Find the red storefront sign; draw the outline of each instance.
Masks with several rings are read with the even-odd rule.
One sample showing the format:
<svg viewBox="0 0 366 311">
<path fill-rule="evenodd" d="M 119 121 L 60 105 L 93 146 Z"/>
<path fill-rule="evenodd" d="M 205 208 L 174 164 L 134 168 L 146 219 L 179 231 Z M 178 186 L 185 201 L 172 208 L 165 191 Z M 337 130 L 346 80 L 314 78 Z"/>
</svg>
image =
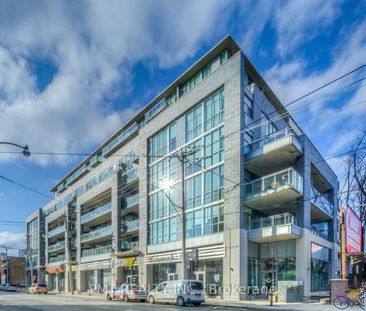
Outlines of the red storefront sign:
<svg viewBox="0 0 366 311">
<path fill-rule="evenodd" d="M 346 249 L 347 253 L 352 254 L 357 253 L 361 253 L 362 235 L 362 227 L 360 219 L 352 209 L 348 207 L 346 210 L 345 221 L 346 219 Z"/>
</svg>

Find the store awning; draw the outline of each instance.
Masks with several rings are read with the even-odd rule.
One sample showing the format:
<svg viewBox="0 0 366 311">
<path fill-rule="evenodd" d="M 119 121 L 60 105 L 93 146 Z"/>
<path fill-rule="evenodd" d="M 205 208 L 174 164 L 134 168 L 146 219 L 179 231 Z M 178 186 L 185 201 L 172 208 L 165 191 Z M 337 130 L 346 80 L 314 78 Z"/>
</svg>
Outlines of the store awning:
<svg viewBox="0 0 366 311">
<path fill-rule="evenodd" d="M 65 271 L 65 264 L 63 264 L 59 265 L 47 266 L 45 270 L 45 273 L 52 274 L 60 273 L 64 273 Z"/>
</svg>

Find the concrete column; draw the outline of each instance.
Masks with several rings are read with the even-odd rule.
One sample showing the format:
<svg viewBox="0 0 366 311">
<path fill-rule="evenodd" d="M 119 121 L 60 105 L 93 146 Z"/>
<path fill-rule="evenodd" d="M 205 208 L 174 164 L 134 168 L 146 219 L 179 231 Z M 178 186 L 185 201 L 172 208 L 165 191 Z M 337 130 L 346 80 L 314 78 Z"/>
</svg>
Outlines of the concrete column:
<svg viewBox="0 0 366 311">
<path fill-rule="evenodd" d="M 309 159 L 304 156 L 302 156 L 297 163 L 295 169 L 300 173 L 303 178 L 303 194 L 302 199 L 299 199 L 296 216 L 299 226 L 304 228 L 311 229 L 311 203 L 309 199 L 311 198 L 311 163 Z"/>
<path fill-rule="evenodd" d="M 147 253 L 148 237 L 148 207 L 147 203 L 148 199 L 147 190 L 147 177 L 148 161 L 147 157 L 140 157 L 139 160 L 139 225 L 139 280 L 140 284 L 146 287 L 151 286 L 152 278 L 149 277 L 149 272 L 145 263 L 145 257 Z M 140 153 L 147 154 L 147 139 L 140 140 Z"/>
<path fill-rule="evenodd" d="M 247 231 L 242 229 L 236 228 L 237 229 L 225 230 L 224 235 L 224 243 L 226 246 L 226 255 L 223 259 L 223 278 L 224 294 L 224 298 L 229 299 L 234 299 L 238 300 L 243 299 L 245 295 L 238 292 L 239 288 L 247 285 L 247 263 L 248 259 L 247 256 L 248 252 L 247 247 Z"/>
<path fill-rule="evenodd" d="M 118 197 L 118 174 L 116 174 L 112 177 L 111 188 L 111 194 L 112 216 L 112 247 L 117 253 L 120 249 L 120 234 L 121 226 L 120 224 L 121 220 L 121 210 L 119 202 L 120 201 Z"/>
<path fill-rule="evenodd" d="M 82 291 L 83 287 L 82 278 L 83 280 L 84 274 L 80 272 L 81 256 L 81 225 L 80 221 L 81 217 L 81 206 L 79 202 L 77 200 L 76 205 L 76 210 L 77 214 L 76 223 L 76 249 L 77 247 L 76 258 L 78 264 L 76 267 L 76 291 Z"/>
<path fill-rule="evenodd" d="M 304 287 L 304 297 L 310 297 L 311 273 L 311 250 L 310 235 L 310 231 L 306 229 L 303 229 L 303 234 L 302 238 L 296 240 L 296 280 L 303 281 Z"/>
</svg>

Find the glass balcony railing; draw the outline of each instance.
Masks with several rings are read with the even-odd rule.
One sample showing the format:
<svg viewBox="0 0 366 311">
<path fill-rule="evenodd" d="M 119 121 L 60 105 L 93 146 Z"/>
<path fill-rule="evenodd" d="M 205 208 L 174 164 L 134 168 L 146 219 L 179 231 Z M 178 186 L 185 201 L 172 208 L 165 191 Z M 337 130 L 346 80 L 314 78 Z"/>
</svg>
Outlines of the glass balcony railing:
<svg viewBox="0 0 366 311">
<path fill-rule="evenodd" d="M 255 219 L 251 220 L 250 225 L 250 230 L 262 229 L 263 228 L 273 227 L 281 225 L 296 225 L 297 223 L 296 217 L 288 213 L 283 213 L 285 214 L 281 214 L 268 217 Z"/>
<path fill-rule="evenodd" d="M 104 205 L 82 216 L 81 217 L 81 223 L 84 223 L 91 220 L 103 215 L 104 215 L 110 212 L 112 208 L 111 203 L 108 203 Z"/>
<path fill-rule="evenodd" d="M 94 248 L 82 250 L 81 256 L 84 257 L 94 256 L 96 255 L 112 253 L 112 246 L 110 245 L 102 245 L 104 246 L 99 246 Z"/>
<path fill-rule="evenodd" d="M 125 232 L 129 232 L 135 230 L 139 228 L 139 220 L 137 219 L 135 220 L 124 223 L 121 224 L 121 231 Z"/>
<path fill-rule="evenodd" d="M 65 260 L 65 255 L 61 255 L 59 256 L 53 257 L 49 257 L 48 261 L 50 264 L 53 263 L 64 262 Z"/>
<path fill-rule="evenodd" d="M 244 148 L 244 153 L 248 153 L 257 150 L 265 145 L 273 142 L 288 136 L 293 136 L 297 139 L 297 136 L 293 130 L 289 128 L 284 128 L 284 129 L 277 131 L 276 132 L 256 140 L 251 143 L 247 144 Z"/>
<path fill-rule="evenodd" d="M 303 192 L 303 179 L 301 175 L 297 171 L 291 168 L 260 178 L 246 184 L 246 190 L 245 199 L 249 200 L 286 189 L 290 188 L 294 188 L 298 192 L 302 194 Z"/>
<path fill-rule="evenodd" d="M 320 193 L 316 188 L 312 186 L 311 189 L 311 202 L 331 217 L 333 217 L 333 212 L 334 208 L 333 204 L 328 201 L 325 197 L 325 196 Z"/>
<path fill-rule="evenodd" d="M 139 169 L 136 167 L 131 169 L 125 173 L 120 177 L 121 185 L 124 186 L 131 182 L 135 180 L 139 177 Z"/>
<path fill-rule="evenodd" d="M 139 194 L 136 194 L 127 198 L 126 199 L 124 206 L 124 208 L 129 208 L 139 203 Z"/>
<path fill-rule="evenodd" d="M 108 227 L 103 227 L 87 233 L 81 235 L 81 242 L 85 242 L 102 237 L 104 237 L 112 234 L 112 227 L 110 226 L 106 226 Z"/>
<path fill-rule="evenodd" d="M 49 253 L 50 252 L 62 249 L 66 248 L 65 247 L 65 241 L 61 241 L 63 242 L 59 242 L 49 246 L 48 249 Z"/>
<path fill-rule="evenodd" d="M 64 226 L 60 226 L 48 232 L 48 237 L 50 238 L 59 234 L 63 232 L 65 232 L 65 228 Z"/>
<path fill-rule="evenodd" d="M 312 226 L 311 231 L 313 234 L 318 236 L 324 239 L 328 240 L 328 232 L 326 231 L 321 231 L 313 227 Z"/>
<path fill-rule="evenodd" d="M 139 251 L 139 241 L 135 241 L 123 240 L 121 242 L 121 251 L 132 251 L 136 252 Z"/>
</svg>

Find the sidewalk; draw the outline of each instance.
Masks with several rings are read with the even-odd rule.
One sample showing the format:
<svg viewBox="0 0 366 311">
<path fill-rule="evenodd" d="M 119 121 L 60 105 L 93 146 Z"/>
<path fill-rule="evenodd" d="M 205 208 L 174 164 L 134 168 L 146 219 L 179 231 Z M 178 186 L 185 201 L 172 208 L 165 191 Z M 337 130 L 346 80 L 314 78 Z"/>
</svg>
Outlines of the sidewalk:
<svg viewBox="0 0 366 311">
<path fill-rule="evenodd" d="M 332 305 L 322 304 L 317 300 L 310 300 L 299 303 L 273 303 L 273 307 L 269 305 L 269 301 L 265 300 L 245 301 L 240 301 L 224 300 L 212 298 L 206 298 L 205 305 L 216 306 L 223 306 L 233 308 L 244 308 L 256 310 L 278 310 L 305 311 L 309 310 L 314 311 L 333 311 L 337 309 Z"/>
<path fill-rule="evenodd" d="M 241 308 L 256 310 L 274 310 L 297 311 L 333 311 L 338 310 L 332 305 L 322 304 L 317 300 L 308 300 L 300 303 L 274 303 L 273 306 L 269 306 L 269 301 L 264 299 L 259 300 L 243 301 L 225 300 L 213 298 L 206 298 L 204 305 L 209 306 L 227 307 L 235 309 L 243 309 Z M 97 294 L 95 293 L 91 295 L 84 293 L 72 295 L 69 293 L 54 293 L 57 295 L 71 297 L 86 297 L 91 298 L 97 300 L 105 300 L 104 294 Z M 353 307 L 360 310 L 358 306 Z"/>
</svg>

